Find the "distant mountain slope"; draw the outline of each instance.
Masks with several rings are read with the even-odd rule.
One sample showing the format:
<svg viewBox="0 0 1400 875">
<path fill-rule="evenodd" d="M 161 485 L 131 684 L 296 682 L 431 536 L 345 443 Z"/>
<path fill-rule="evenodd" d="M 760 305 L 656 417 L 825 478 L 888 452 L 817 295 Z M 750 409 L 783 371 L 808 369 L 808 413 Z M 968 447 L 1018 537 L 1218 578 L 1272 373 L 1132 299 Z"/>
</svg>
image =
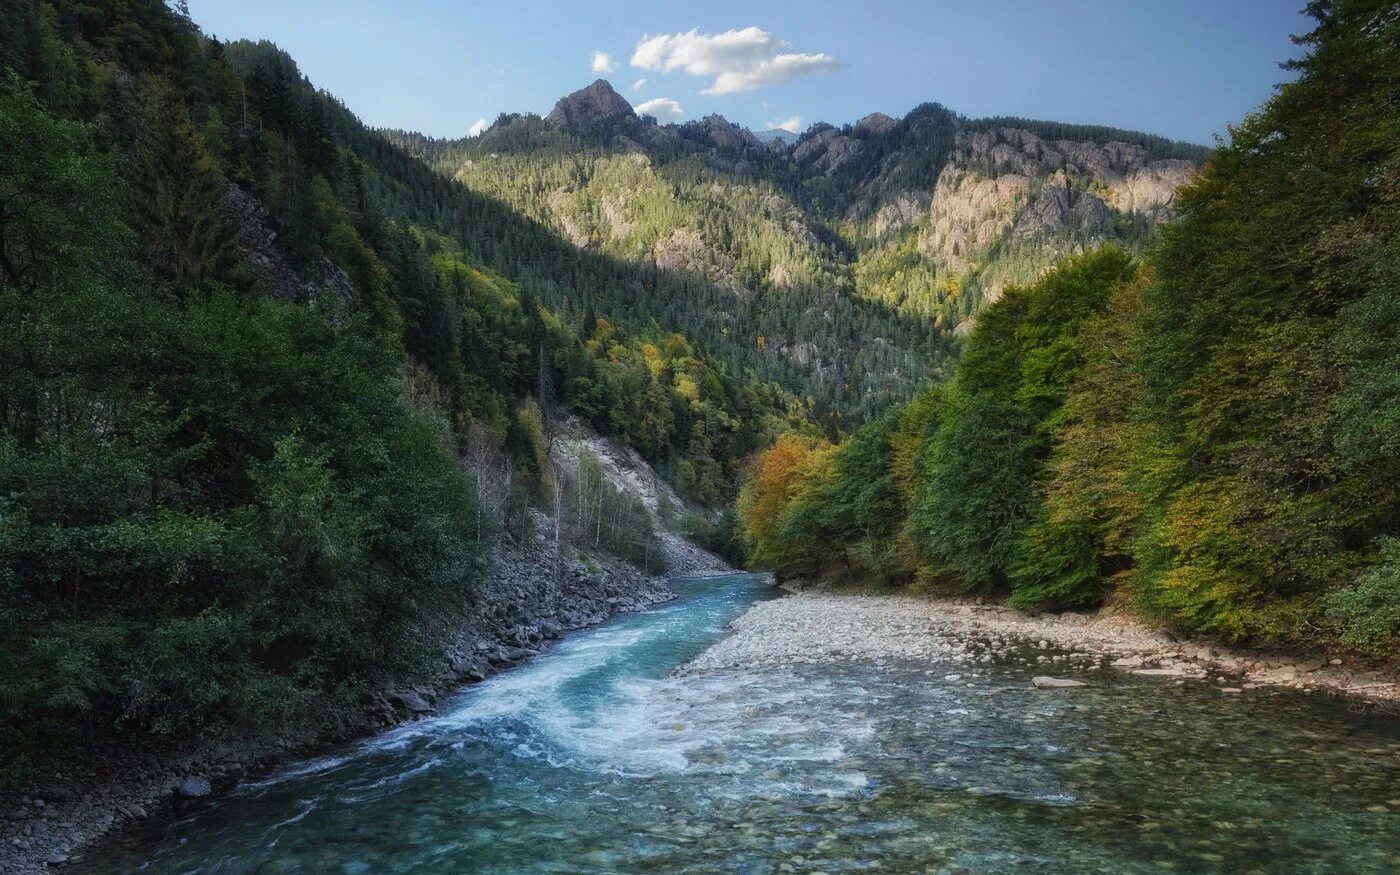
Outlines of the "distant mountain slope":
<svg viewBox="0 0 1400 875">
<path fill-rule="evenodd" d="M 781 145 L 790 145 L 795 144 L 800 137 L 800 134 L 783 129 L 773 129 L 769 130 L 754 132 L 754 137 L 763 143 L 777 143 Z"/>
<path fill-rule="evenodd" d="M 670 271 L 696 274 L 753 301 L 786 294 L 804 302 L 818 294 L 871 301 L 917 320 L 936 337 L 954 330 L 1010 283 L 1030 281 L 1059 257 L 1110 241 L 1136 250 L 1172 212 L 1172 192 L 1199 168 L 1208 150 L 1146 134 L 1107 128 L 1013 119 L 969 120 L 936 104 L 924 104 L 900 120 L 875 112 L 844 128 L 818 123 L 797 138 L 780 131 L 756 135 L 717 116 L 665 127 L 638 116 L 605 80 L 560 99 L 549 116 L 505 115 L 480 138 L 435 142 L 409 134 L 395 134 L 400 143 L 470 189 L 491 195 L 558 231 L 579 248 Z M 809 325 L 764 325 L 769 348 L 796 361 L 826 361 L 822 332 Z"/>
</svg>

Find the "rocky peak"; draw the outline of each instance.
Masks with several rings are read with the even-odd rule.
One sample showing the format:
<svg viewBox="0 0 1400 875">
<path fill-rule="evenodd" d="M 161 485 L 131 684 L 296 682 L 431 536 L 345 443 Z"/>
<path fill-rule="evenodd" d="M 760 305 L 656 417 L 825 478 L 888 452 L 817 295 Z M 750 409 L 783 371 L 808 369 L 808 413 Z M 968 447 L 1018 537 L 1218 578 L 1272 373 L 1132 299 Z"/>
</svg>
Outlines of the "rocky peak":
<svg viewBox="0 0 1400 875">
<path fill-rule="evenodd" d="M 819 169 L 824 173 L 829 174 L 861 151 L 861 142 L 841 134 L 834 128 L 828 127 L 806 137 L 796 147 L 792 156 L 800 163 L 809 164 Z"/>
<path fill-rule="evenodd" d="M 605 80 L 599 78 L 594 83 L 559 100 L 546 119 L 549 123 L 572 129 L 587 129 L 600 123 L 623 118 L 635 117 L 632 106 Z"/>
<path fill-rule="evenodd" d="M 877 135 L 883 134 L 888 132 L 898 125 L 898 121 L 891 117 L 879 112 L 874 112 L 862 118 L 854 124 L 854 130 L 858 132 Z"/>
<path fill-rule="evenodd" d="M 718 114 L 711 114 L 704 117 L 698 124 L 710 141 L 720 148 L 738 150 L 749 148 L 758 148 L 762 145 L 752 132 L 733 123 Z"/>
</svg>

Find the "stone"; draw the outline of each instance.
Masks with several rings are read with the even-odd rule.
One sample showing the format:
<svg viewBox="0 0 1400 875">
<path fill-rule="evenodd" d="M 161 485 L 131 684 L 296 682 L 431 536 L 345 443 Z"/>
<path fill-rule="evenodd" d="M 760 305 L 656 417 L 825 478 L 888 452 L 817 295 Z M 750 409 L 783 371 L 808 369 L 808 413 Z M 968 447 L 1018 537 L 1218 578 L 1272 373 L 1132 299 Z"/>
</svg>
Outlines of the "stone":
<svg viewBox="0 0 1400 875">
<path fill-rule="evenodd" d="M 1181 668 L 1156 668 L 1150 669 L 1144 668 L 1132 670 L 1131 674 L 1135 675 L 1153 677 L 1181 677 L 1186 674 Z"/>
<path fill-rule="evenodd" d="M 1083 682 L 1071 679 L 1058 678 L 1047 676 L 1037 676 L 1032 678 L 1032 683 L 1036 688 L 1047 689 L 1082 687 L 1087 685 Z"/>
<path fill-rule="evenodd" d="M 209 795 L 212 790 L 211 782 L 203 776 L 189 776 L 182 781 L 177 790 L 180 796 L 187 798 L 196 798 Z"/>
<path fill-rule="evenodd" d="M 1132 669 L 1141 668 L 1144 664 L 1143 658 L 1139 656 L 1132 656 L 1116 659 L 1109 664 L 1114 668 L 1127 669 Z"/>
<path fill-rule="evenodd" d="M 417 693 L 412 691 L 403 691 L 390 694 L 388 698 L 389 703 L 396 708 L 412 713 L 422 713 L 430 711 L 431 707 L 425 699 Z"/>
<path fill-rule="evenodd" d="M 1234 687 L 1221 687 L 1220 692 L 1224 694 L 1238 694 L 1243 692 L 1242 688 Z"/>
</svg>

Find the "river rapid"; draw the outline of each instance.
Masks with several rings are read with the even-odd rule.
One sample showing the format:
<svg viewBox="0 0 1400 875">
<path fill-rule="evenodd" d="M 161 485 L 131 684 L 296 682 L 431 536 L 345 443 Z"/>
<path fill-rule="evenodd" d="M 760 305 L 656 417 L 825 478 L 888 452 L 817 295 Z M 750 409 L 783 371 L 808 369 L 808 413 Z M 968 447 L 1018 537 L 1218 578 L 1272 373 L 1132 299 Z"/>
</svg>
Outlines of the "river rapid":
<svg viewBox="0 0 1400 875">
<path fill-rule="evenodd" d="M 1169 684 L 1103 672 L 1074 690 L 1038 690 L 1029 683 L 1035 665 L 1013 655 L 973 666 L 892 660 L 676 673 L 726 634 L 725 626 L 755 602 L 777 596 L 758 575 L 732 575 L 675 582 L 678 600 L 571 636 L 539 658 L 456 693 L 436 715 L 244 783 L 228 794 L 181 804 L 120 834 L 70 870 L 90 872 L 368 873 L 671 872 L 1400 872 L 1400 723 L 1292 692 L 1223 696 L 1205 684 Z"/>
</svg>

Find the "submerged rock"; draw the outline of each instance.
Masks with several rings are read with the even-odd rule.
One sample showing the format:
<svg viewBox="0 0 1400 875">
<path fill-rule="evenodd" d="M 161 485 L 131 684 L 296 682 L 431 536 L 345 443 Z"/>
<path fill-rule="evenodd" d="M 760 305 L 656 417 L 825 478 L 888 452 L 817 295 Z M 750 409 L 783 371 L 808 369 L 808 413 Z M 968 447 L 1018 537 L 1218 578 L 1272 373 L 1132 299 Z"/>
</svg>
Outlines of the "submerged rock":
<svg viewBox="0 0 1400 875">
<path fill-rule="evenodd" d="M 1044 689 L 1082 687 L 1087 685 L 1083 682 L 1071 679 L 1058 678 L 1047 676 L 1037 676 L 1032 678 L 1032 683 L 1035 687 Z"/>
</svg>

